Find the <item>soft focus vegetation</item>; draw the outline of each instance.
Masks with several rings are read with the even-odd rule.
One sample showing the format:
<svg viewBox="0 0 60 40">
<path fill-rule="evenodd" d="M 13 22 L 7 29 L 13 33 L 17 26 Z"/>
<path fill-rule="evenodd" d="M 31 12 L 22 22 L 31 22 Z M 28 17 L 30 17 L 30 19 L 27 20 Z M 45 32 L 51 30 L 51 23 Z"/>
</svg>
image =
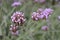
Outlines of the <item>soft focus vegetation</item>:
<svg viewBox="0 0 60 40">
<path fill-rule="evenodd" d="M 33 1 L 35 0 L 19 0 L 22 1 L 22 5 L 17 7 L 12 7 L 11 4 L 15 1 L 11 0 L 1 0 L 0 5 L 0 40 L 60 40 L 60 20 L 58 20 L 58 16 L 60 16 L 60 4 L 57 0 L 57 2 L 54 3 L 56 4 L 52 4 L 52 0 L 51 1 L 47 0 L 47 2 L 42 4 L 41 3 L 37 3 Z M 12 25 L 11 19 L 11 15 L 16 11 L 20 11 L 24 12 L 24 14 L 26 18 L 26 20 L 24 24 L 22 25 L 24 26 L 19 26 L 19 30 L 20 32 L 19 36 L 14 36 L 10 34 L 9 30 L 11 23 Z M 37 11 L 38 8 L 52 8 L 54 11 L 50 17 L 49 17 L 48 21 L 44 20 L 34 21 L 31 19 L 31 16 L 32 12 Z M 49 27 L 48 31 L 45 31 L 41 30 L 41 27 L 44 26 L 45 25 L 49 26 Z"/>
</svg>

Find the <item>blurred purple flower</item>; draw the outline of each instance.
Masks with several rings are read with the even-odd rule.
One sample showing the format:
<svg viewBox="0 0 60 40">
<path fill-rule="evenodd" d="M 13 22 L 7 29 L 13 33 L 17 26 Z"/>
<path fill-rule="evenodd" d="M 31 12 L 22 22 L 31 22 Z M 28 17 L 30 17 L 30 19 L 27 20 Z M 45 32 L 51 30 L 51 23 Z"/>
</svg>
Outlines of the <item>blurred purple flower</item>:
<svg viewBox="0 0 60 40">
<path fill-rule="evenodd" d="M 18 35 L 18 26 L 16 25 L 11 25 L 10 27 L 10 31 L 12 35 Z"/>
<path fill-rule="evenodd" d="M 53 13 L 53 9 L 47 8 L 46 9 L 41 11 L 42 12 L 37 12 L 40 13 L 39 18 L 42 19 L 47 19 L 49 16 L 50 15 Z"/>
<path fill-rule="evenodd" d="M 22 3 L 20 2 L 15 2 L 10 6 L 14 7 L 22 5 Z"/>
<path fill-rule="evenodd" d="M 41 30 L 47 31 L 48 30 L 48 26 L 43 26 L 42 25 Z"/>
<path fill-rule="evenodd" d="M 19 27 L 15 25 L 11 25 L 10 27 L 10 31 L 16 32 L 18 28 Z"/>
<path fill-rule="evenodd" d="M 34 0 L 34 1 L 39 3 L 43 3 L 47 0 Z"/>
<path fill-rule="evenodd" d="M 12 22 L 19 24 L 21 24 L 22 25 L 25 21 L 26 20 L 24 16 L 24 13 L 18 11 L 14 13 L 13 13 L 12 17 L 11 15 Z"/>
<path fill-rule="evenodd" d="M 47 0 L 38 0 L 41 2 L 39 3 L 43 3 Z"/>
<path fill-rule="evenodd" d="M 45 18 L 46 20 L 49 16 L 50 15 L 53 13 L 53 9 L 49 8 L 46 8 L 41 14 L 45 16 Z"/>
<path fill-rule="evenodd" d="M 52 14 L 54 10 L 50 8 L 47 8 L 44 10 L 45 14 L 50 15 Z"/>
<path fill-rule="evenodd" d="M 44 11 L 44 9 L 42 8 L 38 8 L 37 12 L 40 13 Z"/>
<path fill-rule="evenodd" d="M 39 14 L 38 17 L 40 19 L 44 19 L 45 16 L 41 14 Z"/>
<path fill-rule="evenodd" d="M 11 34 L 17 36 L 19 35 L 19 31 L 18 30 L 15 32 L 11 31 Z"/>
<path fill-rule="evenodd" d="M 33 0 L 36 2 L 38 2 L 38 0 Z"/>
<path fill-rule="evenodd" d="M 59 21 L 60 20 L 60 16 L 58 16 Z"/>
<path fill-rule="evenodd" d="M 39 21 L 38 15 L 40 15 L 36 12 L 33 12 L 32 15 L 32 19 L 37 21 L 38 19 Z"/>
<path fill-rule="evenodd" d="M 36 11 L 38 12 L 33 12 L 32 15 L 32 19 L 35 20 L 44 19 L 48 19 L 49 15 L 51 15 L 52 14 L 54 10 L 50 8 L 48 8 L 44 9 L 40 8 Z"/>
</svg>

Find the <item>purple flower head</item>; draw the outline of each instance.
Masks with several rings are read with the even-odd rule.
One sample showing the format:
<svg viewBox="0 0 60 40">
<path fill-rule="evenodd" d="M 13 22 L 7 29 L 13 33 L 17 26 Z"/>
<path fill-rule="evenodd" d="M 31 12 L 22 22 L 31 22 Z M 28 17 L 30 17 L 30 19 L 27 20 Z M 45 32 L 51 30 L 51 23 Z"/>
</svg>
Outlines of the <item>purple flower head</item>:
<svg viewBox="0 0 60 40">
<path fill-rule="evenodd" d="M 60 20 L 60 16 L 58 16 L 59 21 Z"/>
<path fill-rule="evenodd" d="M 39 3 L 43 3 L 47 0 L 34 0 L 34 1 Z"/>
<path fill-rule="evenodd" d="M 38 0 L 33 0 L 36 2 L 38 2 Z"/>
<path fill-rule="evenodd" d="M 41 14 L 37 17 L 40 19 L 45 19 L 45 16 Z"/>
<path fill-rule="evenodd" d="M 11 31 L 11 34 L 15 36 L 18 36 L 19 35 L 19 31 L 18 30 L 15 32 Z"/>
<path fill-rule="evenodd" d="M 53 13 L 53 9 L 47 8 L 40 14 L 44 15 L 44 17 L 46 20 L 49 16 L 50 15 Z"/>
<path fill-rule="evenodd" d="M 33 12 L 32 15 L 32 19 L 37 21 L 38 19 L 39 21 L 38 15 L 40 14 L 36 12 Z"/>
<path fill-rule="evenodd" d="M 24 16 L 24 13 L 18 11 L 16 12 L 11 16 L 12 22 L 19 24 L 23 24 L 25 21 L 26 20 Z"/>
<path fill-rule="evenodd" d="M 38 0 L 41 2 L 39 3 L 43 3 L 47 0 Z"/>
<path fill-rule="evenodd" d="M 49 15 L 52 14 L 54 10 L 50 8 L 46 8 L 45 11 L 46 12 L 48 13 L 45 13 Z"/>
<path fill-rule="evenodd" d="M 48 30 L 48 26 L 43 26 L 42 25 L 41 30 L 47 31 Z"/>
<path fill-rule="evenodd" d="M 11 25 L 10 27 L 10 31 L 16 32 L 18 28 L 19 27 L 15 25 Z"/>
<path fill-rule="evenodd" d="M 48 19 L 49 15 L 51 15 L 53 13 L 53 9 L 49 8 L 46 8 L 45 10 L 41 8 L 40 8 L 36 11 L 38 12 L 33 12 L 32 15 L 32 19 L 35 20 L 44 19 Z"/>
<path fill-rule="evenodd" d="M 21 2 L 14 2 L 11 6 L 14 7 L 22 5 L 21 4 Z"/>
<path fill-rule="evenodd" d="M 18 26 L 16 25 L 11 25 L 10 28 L 10 33 L 13 35 L 18 35 Z"/>
<path fill-rule="evenodd" d="M 40 8 L 36 11 L 39 13 L 43 12 L 45 10 L 41 8 Z"/>
</svg>

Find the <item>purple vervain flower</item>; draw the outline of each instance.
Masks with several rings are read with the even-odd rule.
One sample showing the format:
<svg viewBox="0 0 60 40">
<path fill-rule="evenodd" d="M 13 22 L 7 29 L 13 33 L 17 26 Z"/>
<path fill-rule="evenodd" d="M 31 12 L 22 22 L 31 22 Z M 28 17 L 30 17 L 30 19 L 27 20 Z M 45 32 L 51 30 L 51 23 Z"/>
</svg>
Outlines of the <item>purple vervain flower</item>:
<svg viewBox="0 0 60 40">
<path fill-rule="evenodd" d="M 40 8 L 36 11 L 38 12 L 33 12 L 32 15 L 32 19 L 35 20 L 43 19 L 47 19 L 49 16 L 50 15 L 53 13 L 53 9 L 49 8 L 44 9 Z"/>
<path fill-rule="evenodd" d="M 13 35 L 18 35 L 19 34 L 18 30 L 18 26 L 16 25 L 11 25 L 10 28 L 10 33 Z"/>
<path fill-rule="evenodd" d="M 20 2 L 13 2 L 11 6 L 14 7 L 22 5 L 22 3 Z"/>
<path fill-rule="evenodd" d="M 58 16 L 59 21 L 60 20 L 60 16 Z"/>
<path fill-rule="evenodd" d="M 38 8 L 37 12 L 40 13 L 44 11 L 44 9 L 42 8 Z"/>
<path fill-rule="evenodd" d="M 18 30 L 14 32 L 12 30 L 11 33 L 12 35 L 17 36 L 19 35 L 19 31 Z"/>
<path fill-rule="evenodd" d="M 18 28 L 19 27 L 15 25 L 11 25 L 10 27 L 10 31 L 16 32 Z"/>
<path fill-rule="evenodd" d="M 39 21 L 38 14 L 37 12 L 33 12 L 32 15 L 32 19 L 37 21 L 38 19 Z"/>
<path fill-rule="evenodd" d="M 48 26 L 43 26 L 42 25 L 41 30 L 47 31 L 48 30 Z"/>
<path fill-rule="evenodd" d="M 45 3 L 47 1 L 45 0 L 33 0 L 36 2 L 41 3 Z"/>
<path fill-rule="evenodd" d="M 50 15 L 53 13 L 53 9 L 49 8 L 46 8 L 41 14 L 45 16 L 45 18 L 46 20 L 49 16 Z"/>
<path fill-rule="evenodd" d="M 46 0 L 39 0 L 40 3 L 44 3 Z"/>
<path fill-rule="evenodd" d="M 38 0 L 33 0 L 36 2 L 38 2 Z"/>
<path fill-rule="evenodd" d="M 18 12 L 14 12 L 12 16 L 11 15 L 12 22 L 19 24 L 21 24 L 22 25 L 25 21 L 26 20 L 24 16 L 24 13 L 17 11 Z"/>
</svg>

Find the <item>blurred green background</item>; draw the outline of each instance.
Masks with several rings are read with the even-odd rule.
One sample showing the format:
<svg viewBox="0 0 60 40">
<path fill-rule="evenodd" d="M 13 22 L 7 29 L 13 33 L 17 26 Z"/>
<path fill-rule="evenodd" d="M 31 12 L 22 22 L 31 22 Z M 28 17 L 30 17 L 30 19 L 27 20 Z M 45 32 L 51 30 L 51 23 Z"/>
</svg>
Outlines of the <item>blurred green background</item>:
<svg viewBox="0 0 60 40">
<path fill-rule="evenodd" d="M 22 3 L 22 5 L 17 7 L 11 7 L 11 4 L 15 1 L 13 0 L 0 0 L 0 40 L 60 40 L 60 19 L 59 21 L 57 17 L 60 16 L 60 2 L 59 1 L 55 1 L 53 4 L 53 0 L 46 0 L 46 3 L 43 4 L 34 2 L 34 0 L 20 0 Z M 20 33 L 18 37 L 17 36 L 13 36 L 9 34 L 9 30 L 11 23 L 12 25 L 11 19 L 11 15 L 16 11 L 20 11 L 24 12 L 26 19 L 27 19 L 23 26 L 19 26 L 22 28 L 18 30 L 20 31 Z M 49 18 L 49 22 L 46 22 L 46 20 L 33 21 L 31 18 L 31 13 L 35 11 L 39 8 L 48 8 L 46 7 L 51 8 L 55 11 L 53 13 Z M 45 25 L 49 25 L 49 30 L 47 31 L 43 31 L 42 32 L 41 27 Z M 23 32 L 23 30 L 24 30 L 24 31 Z"/>
</svg>

